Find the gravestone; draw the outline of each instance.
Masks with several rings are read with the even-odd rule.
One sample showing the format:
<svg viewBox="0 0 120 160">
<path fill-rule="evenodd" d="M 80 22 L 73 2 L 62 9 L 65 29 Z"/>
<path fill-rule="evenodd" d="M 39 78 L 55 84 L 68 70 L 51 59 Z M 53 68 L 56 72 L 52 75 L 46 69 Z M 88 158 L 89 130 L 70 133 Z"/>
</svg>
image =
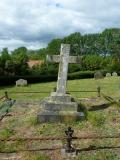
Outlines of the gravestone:
<svg viewBox="0 0 120 160">
<path fill-rule="evenodd" d="M 50 97 L 49 97 L 45 99 L 41 102 L 41 105 L 43 109 L 37 116 L 38 123 L 39 122 L 58 122 L 69 121 L 78 120 L 85 116 L 84 115 L 83 112 L 78 112 L 78 105 L 71 96 L 71 95 L 66 94 L 66 86 L 67 80 L 68 64 L 71 63 L 80 63 L 81 61 L 81 59 L 76 56 L 69 56 L 70 52 L 70 45 L 68 44 L 61 44 L 61 50 L 60 55 L 55 55 L 47 56 L 47 60 L 51 61 L 49 62 L 54 62 L 59 63 L 59 68 L 57 85 L 56 92 L 52 92 Z"/>
<path fill-rule="evenodd" d="M 111 73 L 106 73 L 106 77 L 111 77 Z"/>
<path fill-rule="evenodd" d="M 96 73 L 95 71 L 94 78 L 97 79 L 102 79 L 104 77 L 102 72 L 101 71 L 97 71 Z"/>
<path fill-rule="evenodd" d="M 21 79 L 20 79 L 16 81 L 16 86 L 27 86 L 27 80 Z"/>
<path fill-rule="evenodd" d="M 115 72 L 113 72 L 112 75 L 113 77 L 117 77 L 119 75 Z"/>
</svg>

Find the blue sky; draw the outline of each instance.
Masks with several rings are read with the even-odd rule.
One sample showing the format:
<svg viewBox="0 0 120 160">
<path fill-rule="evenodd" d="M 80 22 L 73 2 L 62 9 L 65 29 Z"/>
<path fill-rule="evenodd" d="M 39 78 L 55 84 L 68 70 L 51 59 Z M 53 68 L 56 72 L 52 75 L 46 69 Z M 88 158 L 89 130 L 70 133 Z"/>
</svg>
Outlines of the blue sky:
<svg viewBox="0 0 120 160">
<path fill-rule="evenodd" d="M 21 46 L 25 46 L 30 49 L 36 49 L 41 48 L 46 46 L 51 39 L 56 38 L 63 37 L 70 34 L 74 32 L 89 33 L 93 33 L 100 32 L 106 28 L 120 27 L 120 0 L 62 0 L 6 0 L 1 0 L 0 3 L 0 49 L 7 47 L 11 50 Z"/>
</svg>

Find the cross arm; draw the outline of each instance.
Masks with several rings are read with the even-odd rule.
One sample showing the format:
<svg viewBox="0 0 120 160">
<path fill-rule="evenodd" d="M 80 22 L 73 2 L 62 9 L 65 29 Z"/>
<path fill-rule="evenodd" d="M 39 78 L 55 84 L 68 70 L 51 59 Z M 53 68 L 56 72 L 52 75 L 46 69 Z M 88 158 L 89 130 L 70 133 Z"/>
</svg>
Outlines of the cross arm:
<svg viewBox="0 0 120 160">
<path fill-rule="evenodd" d="M 76 64 L 79 63 L 77 64 L 82 63 L 82 57 L 80 56 L 69 56 L 69 63 L 74 63 Z"/>
<path fill-rule="evenodd" d="M 46 60 L 49 62 L 54 62 L 59 63 L 60 61 L 60 55 L 47 55 Z"/>
<path fill-rule="evenodd" d="M 46 59 L 48 62 L 52 62 L 59 63 L 60 61 L 60 55 L 47 55 Z M 77 63 L 75 64 L 79 63 L 77 64 L 82 63 L 82 57 L 80 56 L 69 56 L 69 63 Z"/>
</svg>

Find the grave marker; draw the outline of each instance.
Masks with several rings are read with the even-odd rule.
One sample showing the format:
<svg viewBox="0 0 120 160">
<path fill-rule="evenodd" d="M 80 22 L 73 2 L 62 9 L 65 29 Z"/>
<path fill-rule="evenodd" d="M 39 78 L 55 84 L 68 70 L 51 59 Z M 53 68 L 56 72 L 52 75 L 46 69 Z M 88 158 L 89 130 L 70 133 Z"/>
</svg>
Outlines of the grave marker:
<svg viewBox="0 0 120 160">
<path fill-rule="evenodd" d="M 111 77 L 111 73 L 106 73 L 106 77 Z"/>
<path fill-rule="evenodd" d="M 27 80 L 21 79 L 20 79 L 16 81 L 16 86 L 27 86 Z"/>
<path fill-rule="evenodd" d="M 119 75 L 115 72 L 113 72 L 112 75 L 113 77 L 117 77 Z"/>
<path fill-rule="evenodd" d="M 47 60 L 51 61 L 49 62 L 54 62 L 58 63 L 59 61 L 59 69 L 58 76 L 57 87 L 56 92 L 51 93 L 51 96 L 43 100 L 41 104 L 43 111 L 37 116 L 38 122 L 57 122 L 66 121 L 77 120 L 84 116 L 83 112 L 78 112 L 78 105 L 73 99 L 70 95 L 66 94 L 66 86 L 67 80 L 68 64 L 71 63 L 80 63 L 82 59 L 76 56 L 69 56 L 70 52 L 70 45 L 68 44 L 61 44 L 61 48 L 60 55 L 55 55 L 47 56 Z"/>
</svg>

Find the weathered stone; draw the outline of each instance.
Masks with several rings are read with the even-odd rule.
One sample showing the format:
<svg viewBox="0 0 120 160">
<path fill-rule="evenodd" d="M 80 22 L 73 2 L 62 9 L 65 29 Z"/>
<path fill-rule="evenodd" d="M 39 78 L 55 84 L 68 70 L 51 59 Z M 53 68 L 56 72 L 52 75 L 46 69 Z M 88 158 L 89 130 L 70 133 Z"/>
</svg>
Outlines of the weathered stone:
<svg viewBox="0 0 120 160">
<path fill-rule="evenodd" d="M 41 112 L 37 117 L 38 122 L 44 123 L 46 122 L 50 122 L 54 123 L 59 122 L 71 122 L 80 120 L 84 118 L 84 116 L 83 112 L 71 111 L 65 111 L 61 112 L 63 111 L 58 112 L 52 111 L 54 112 L 50 111 L 44 110 L 46 111 Z"/>
<path fill-rule="evenodd" d="M 61 102 L 57 103 L 59 102 L 51 102 L 43 104 L 45 105 L 44 109 L 46 110 L 57 111 L 77 111 L 78 105 L 77 107 L 77 103 L 73 102 L 67 102 L 69 103 Z"/>
<path fill-rule="evenodd" d="M 80 57 L 76 56 L 69 56 L 70 52 L 70 45 L 68 44 L 61 44 L 61 50 L 60 55 L 47 55 L 47 60 L 49 60 L 51 62 L 56 62 L 56 63 L 60 62 L 59 67 L 58 79 L 57 84 L 56 95 L 60 95 L 61 96 L 65 94 L 66 94 L 66 87 L 67 77 L 68 67 L 68 63 L 81 63 L 82 59 Z"/>
<path fill-rule="evenodd" d="M 60 55 L 47 55 L 47 59 L 46 57 L 47 61 L 52 62 L 54 62 L 59 63 L 60 61 Z M 82 62 L 82 59 L 78 56 L 69 56 L 69 63 L 77 63 L 75 62 L 80 63 Z"/>
<path fill-rule="evenodd" d="M 61 95 L 61 96 L 56 93 L 57 92 L 52 92 L 51 95 L 50 99 L 51 101 L 64 102 L 70 102 L 74 99 L 69 95 L 65 94 L 66 95 Z"/>
<path fill-rule="evenodd" d="M 113 77 L 117 77 L 119 75 L 115 72 L 113 72 L 112 75 Z"/>
<path fill-rule="evenodd" d="M 97 71 L 94 75 L 95 80 L 96 79 L 100 79 L 104 78 L 103 73 L 101 71 Z"/>
<path fill-rule="evenodd" d="M 56 92 L 52 92 L 50 97 L 47 98 L 43 100 L 41 104 L 43 109 L 43 111 L 37 115 L 38 122 L 60 122 L 78 120 L 84 117 L 84 115 L 82 112 L 78 112 L 78 105 L 73 99 L 70 95 L 66 94 L 66 87 L 67 77 L 68 67 L 68 63 L 77 63 L 81 61 L 81 58 L 79 61 L 79 58 L 74 56 L 69 56 L 70 50 L 70 45 L 68 44 L 62 44 L 61 47 L 61 51 L 60 55 L 48 56 L 47 57 L 48 60 L 52 62 L 60 62 L 59 67 L 58 79 L 57 83 L 57 87 Z"/>
<path fill-rule="evenodd" d="M 21 79 L 20 79 L 16 81 L 16 86 L 26 86 L 27 84 L 27 80 Z"/>
<path fill-rule="evenodd" d="M 59 113 L 56 112 L 44 111 L 40 113 L 37 117 L 37 121 L 43 123 L 48 122 L 52 122 L 52 123 L 56 122 L 60 122 L 60 117 Z"/>
<path fill-rule="evenodd" d="M 111 77 L 111 73 L 106 73 L 106 77 Z"/>
</svg>

